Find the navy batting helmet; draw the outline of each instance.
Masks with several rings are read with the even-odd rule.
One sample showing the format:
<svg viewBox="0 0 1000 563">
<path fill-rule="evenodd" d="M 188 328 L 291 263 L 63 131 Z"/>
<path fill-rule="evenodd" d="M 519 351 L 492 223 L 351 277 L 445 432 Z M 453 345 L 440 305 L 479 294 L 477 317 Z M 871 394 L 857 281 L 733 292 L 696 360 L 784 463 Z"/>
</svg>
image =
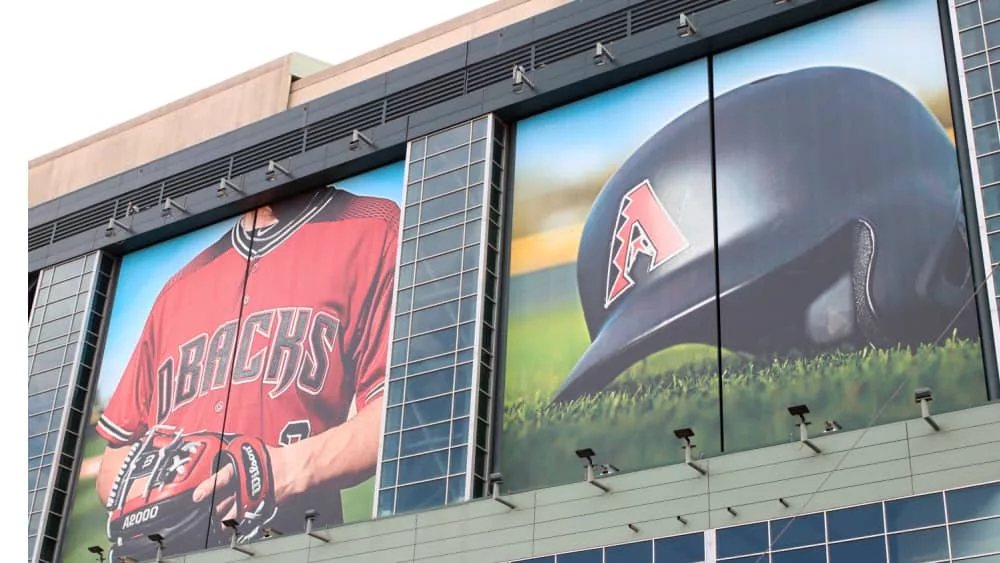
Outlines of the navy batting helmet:
<svg viewBox="0 0 1000 563">
<path fill-rule="evenodd" d="M 629 157 L 602 188 L 584 225 L 577 261 L 578 290 L 592 343 L 554 397 L 559 401 L 598 391 L 633 363 L 678 343 L 703 342 L 749 353 L 805 353 L 845 343 L 887 345 L 924 343 L 938 336 L 973 293 L 956 152 L 943 127 L 920 101 L 895 83 L 867 71 L 818 66 L 748 83 L 691 109 L 658 131 Z M 968 308 L 956 327 L 975 333 L 975 308 Z"/>
</svg>

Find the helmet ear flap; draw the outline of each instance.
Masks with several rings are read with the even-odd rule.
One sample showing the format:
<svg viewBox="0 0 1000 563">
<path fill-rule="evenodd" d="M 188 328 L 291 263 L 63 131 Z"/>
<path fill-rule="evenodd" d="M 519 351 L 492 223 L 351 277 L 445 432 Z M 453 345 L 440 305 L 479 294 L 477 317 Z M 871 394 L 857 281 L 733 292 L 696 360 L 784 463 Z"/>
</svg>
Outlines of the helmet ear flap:
<svg viewBox="0 0 1000 563">
<path fill-rule="evenodd" d="M 862 336 L 872 345 L 879 346 L 886 344 L 887 340 L 878 323 L 878 316 L 871 298 L 870 285 L 873 272 L 876 249 L 874 228 L 865 220 L 858 220 L 853 226 L 853 248 L 850 274 L 853 297 L 853 303 L 856 322 Z"/>
</svg>

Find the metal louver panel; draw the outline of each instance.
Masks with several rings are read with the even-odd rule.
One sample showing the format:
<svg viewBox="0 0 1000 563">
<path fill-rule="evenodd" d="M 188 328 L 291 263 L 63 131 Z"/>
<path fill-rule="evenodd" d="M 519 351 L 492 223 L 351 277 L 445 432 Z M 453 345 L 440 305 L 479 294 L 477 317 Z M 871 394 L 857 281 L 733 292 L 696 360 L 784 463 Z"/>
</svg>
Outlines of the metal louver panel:
<svg viewBox="0 0 1000 563">
<path fill-rule="evenodd" d="M 104 225 L 112 215 L 123 218 L 130 203 L 142 209 L 159 205 L 165 197 L 178 198 L 207 187 L 222 177 L 235 177 L 264 166 L 268 160 L 282 160 L 348 136 L 354 129 L 365 130 L 389 121 L 457 98 L 468 93 L 509 79 L 514 65 L 521 65 L 528 69 L 537 68 L 592 49 L 597 41 L 611 42 L 672 21 L 681 11 L 696 12 L 722 3 L 728 0 L 649 0 L 532 42 L 470 65 L 281 135 L 124 193 L 113 198 L 29 229 L 28 252 Z"/>
</svg>

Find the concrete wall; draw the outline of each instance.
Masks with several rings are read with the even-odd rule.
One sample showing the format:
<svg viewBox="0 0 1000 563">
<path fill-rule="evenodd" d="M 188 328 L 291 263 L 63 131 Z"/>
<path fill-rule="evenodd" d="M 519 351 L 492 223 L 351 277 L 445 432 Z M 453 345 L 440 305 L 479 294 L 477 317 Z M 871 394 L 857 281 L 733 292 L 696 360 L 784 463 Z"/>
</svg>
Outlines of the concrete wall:
<svg viewBox="0 0 1000 563">
<path fill-rule="evenodd" d="M 324 530 L 332 540 L 327 544 L 297 533 L 252 544 L 253 558 L 225 549 L 168 558 L 175 563 L 224 563 L 242 561 L 258 563 L 339 562 L 417 562 L 456 563 L 502 561 L 703 530 L 905 496 L 994 480 L 1000 477 L 1000 402 L 981 407 L 934 417 L 943 427 L 937 434 L 921 419 L 817 437 L 814 441 L 823 451 L 819 456 L 795 443 L 703 460 L 709 476 L 701 478 L 691 467 L 677 465 L 604 478 L 613 491 L 606 494 L 584 482 L 505 497 L 518 507 L 513 511 L 487 499 L 425 512 Z M 678 447 L 677 441 L 665 433 L 663 447 Z M 567 463 L 579 463 L 572 452 L 567 452 Z M 626 525 L 633 522 L 640 531 L 634 534 Z M 791 505 L 786 509 L 777 501 L 780 496 Z M 684 526 L 675 518 L 680 514 L 688 521 Z M 737 517 L 727 512 L 726 507 L 735 509 Z"/>
<path fill-rule="evenodd" d="M 405 65 L 570 2 L 566 0 L 499 0 L 491 4 L 337 65 L 330 66 L 296 53 L 275 60 L 187 97 L 43 156 L 29 162 L 29 208 L 114 175 L 140 166 L 183 149 Z M 498 52 L 505 50 L 501 35 L 497 43 Z"/>
</svg>

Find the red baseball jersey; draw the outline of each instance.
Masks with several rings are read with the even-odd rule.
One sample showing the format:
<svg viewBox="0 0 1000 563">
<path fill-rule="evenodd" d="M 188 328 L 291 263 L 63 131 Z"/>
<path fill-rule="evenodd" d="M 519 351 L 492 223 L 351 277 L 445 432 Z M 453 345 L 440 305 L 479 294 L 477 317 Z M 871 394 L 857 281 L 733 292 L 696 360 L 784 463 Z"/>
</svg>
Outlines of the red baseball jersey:
<svg viewBox="0 0 1000 563">
<path fill-rule="evenodd" d="M 322 188 L 270 206 L 275 222 L 262 209 L 239 220 L 225 236 L 197 256 L 168 281 L 154 303 L 136 347 L 96 429 L 113 447 L 132 443 L 154 424 L 167 424 L 185 432 L 204 431 L 257 436 L 270 446 L 288 445 L 336 426 L 382 394 L 386 366 L 400 208 L 391 200 L 356 195 L 339 189 Z M 304 508 L 317 508 L 329 524 L 340 520 L 339 488 L 323 491 L 309 491 L 306 498 L 283 503 L 278 512 L 299 527 Z"/>
</svg>

